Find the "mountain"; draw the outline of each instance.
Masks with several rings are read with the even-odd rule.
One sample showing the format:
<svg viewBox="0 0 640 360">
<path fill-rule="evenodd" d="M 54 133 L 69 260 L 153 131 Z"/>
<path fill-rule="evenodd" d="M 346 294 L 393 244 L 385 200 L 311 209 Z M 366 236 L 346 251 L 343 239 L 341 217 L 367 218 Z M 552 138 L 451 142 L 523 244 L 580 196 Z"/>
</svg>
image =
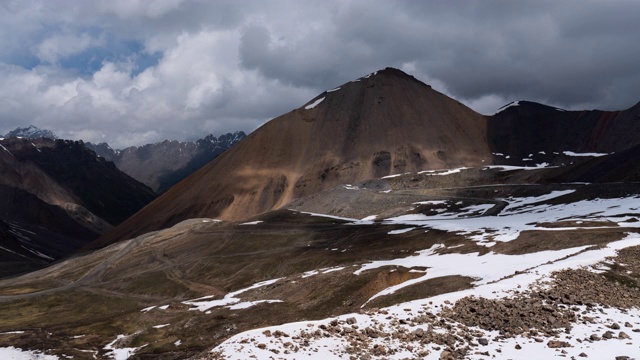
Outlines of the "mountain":
<svg viewBox="0 0 640 360">
<path fill-rule="evenodd" d="M 540 163 L 545 162 L 557 164 L 570 162 L 563 153 L 567 151 L 578 153 L 610 153 L 630 148 L 640 143 L 640 139 L 636 135 L 640 118 L 640 102 L 627 110 L 619 111 L 605 111 L 595 110 L 569 111 L 527 101 L 517 101 L 502 108 L 499 112 L 488 118 L 488 135 L 495 162 L 507 164 Z"/>
<path fill-rule="evenodd" d="M 56 135 L 51 131 L 46 129 L 42 130 L 32 125 L 28 127 L 24 128 L 19 128 L 19 127 L 3 136 L 1 136 L 5 138 L 18 137 L 34 139 L 41 138 L 57 139 Z"/>
<path fill-rule="evenodd" d="M 163 141 L 138 147 L 134 146 L 119 150 L 114 150 L 106 143 L 96 144 L 88 143 L 85 145 L 107 160 L 115 163 L 118 168 L 135 179 L 149 186 L 158 193 L 162 193 L 175 184 L 209 162 L 245 137 L 245 132 L 230 133 L 216 137 L 211 134 L 194 142 Z"/>
<path fill-rule="evenodd" d="M 487 139 L 485 118 L 462 104 L 434 90 L 429 86 L 396 69 L 388 68 L 324 92 L 301 107 L 270 121 L 207 165 L 170 189 L 143 210 L 101 239 L 102 244 L 170 226 L 188 218 L 203 217 L 237 220 L 284 206 L 292 200 L 341 184 L 412 171 L 479 165 L 492 158 Z"/>
<path fill-rule="evenodd" d="M 11 257 L 18 256 L 27 263 L 38 265 L 68 256 L 72 252 L 120 223 L 156 197 L 151 190 L 120 171 L 111 163 L 99 158 L 80 141 L 55 140 L 46 138 L 30 139 L 13 137 L 0 140 L 0 217 L 6 230 L 0 250 L 11 253 Z M 19 269 L 0 263 L 0 275 Z"/>
</svg>

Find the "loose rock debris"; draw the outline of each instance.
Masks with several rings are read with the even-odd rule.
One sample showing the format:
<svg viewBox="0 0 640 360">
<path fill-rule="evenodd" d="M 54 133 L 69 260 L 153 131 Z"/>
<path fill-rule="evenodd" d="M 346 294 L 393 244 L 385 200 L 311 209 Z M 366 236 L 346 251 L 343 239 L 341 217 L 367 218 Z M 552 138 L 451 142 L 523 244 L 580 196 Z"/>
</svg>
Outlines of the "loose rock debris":
<svg viewBox="0 0 640 360">
<path fill-rule="evenodd" d="M 640 354 L 640 346 L 632 341 L 631 334 L 640 332 L 640 321 L 619 323 L 608 317 L 608 309 L 618 309 L 624 313 L 629 309 L 640 307 L 640 292 L 633 274 L 639 274 L 640 246 L 621 250 L 617 259 L 616 271 L 597 273 L 584 269 L 559 271 L 553 274 L 550 280 L 536 283 L 526 290 L 513 290 L 512 296 L 499 299 L 489 299 L 477 297 L 465 297 L 453 303 L 446 301 L 441 309 L 432 309 L 426 306 L 419 310 L 405 309 L 406 317 L 391 315 L 384 309 L 364 309 L 361 314 L 370 315 L 371 321 L 360 322 L 354 317 L 330 320 L 326 323 L 309 325 L 306 329 L 291 335 L 280 331 L 263 333 L 269 338 L 269 344 L 253 338 L 243 340 L 246 348 L 257 347 L 271 351 L 273 359 L 288 358 L 297 354 L 304 358 L 327 351 L 335 357 L 354 359 L 411 359 L 418 358 L 455 359 L 502 358 L 506 351 L 526 351 L 528 344 L 539 343 L 567 358 L 590 358 L 589 351 L 569 352 L 577 346 L 602 341 L 625 341 L 630 351 L 626 354 L 611 354 L 614 359 L 633 359 L 634 354 Z M 581 325 L 592 325 L 593 333 L 583 338 L 570 336 L 572 328 Z M 223 352 L 210 353 L 210 358 L 225 359 Z M 505 348 L 506 344 L 518 338 L 512 348 Z"/>
</svg>

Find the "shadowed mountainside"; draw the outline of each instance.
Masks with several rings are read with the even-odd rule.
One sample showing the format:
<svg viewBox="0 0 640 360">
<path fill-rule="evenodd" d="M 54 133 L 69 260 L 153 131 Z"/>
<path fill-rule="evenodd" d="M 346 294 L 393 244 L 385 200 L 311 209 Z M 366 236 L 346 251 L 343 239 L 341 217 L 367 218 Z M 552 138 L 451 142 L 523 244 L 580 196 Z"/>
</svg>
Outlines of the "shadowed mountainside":
<svg viewBox="0 0 640 360">
<path fill-rule="evenodd" d="M 48 139 L 44 138 L 34 139 L 8 138 L 0 141 L 0 218 L 7 229 L 0 245 L 2 251 L 11 253 L 10 257 L 19 257 L 21 261 L 34 265 L 39 265 L 67 256 L 76 249 L 93 240 L 130 216 L 156 197 L 151 190 L 120 171 L 111 163 L 99 158 L 81 142 Z M 21 267 L 2 263 L 0 273 L 4 274 L 19 271 Z"/>
<path fill-rule="evenodd" d="M 562 152 L 569 151 L 580 153 L 607 153 L 620 151 L 640 144 L 640 139 L 637 135 L 640 122 L 640 103 L 624 111 L 607 111 L 595 110 L 569 111 L 527 101 L 518 101 L 505 106 L 503 110 L 488 118 L 488 136 L 491 148 L 495 155 L 494 161 L 501 164 L 522 165 L 529 161 L 529 165 L 542 162 L 555 163 L 569 162 Z"/>
</svg>

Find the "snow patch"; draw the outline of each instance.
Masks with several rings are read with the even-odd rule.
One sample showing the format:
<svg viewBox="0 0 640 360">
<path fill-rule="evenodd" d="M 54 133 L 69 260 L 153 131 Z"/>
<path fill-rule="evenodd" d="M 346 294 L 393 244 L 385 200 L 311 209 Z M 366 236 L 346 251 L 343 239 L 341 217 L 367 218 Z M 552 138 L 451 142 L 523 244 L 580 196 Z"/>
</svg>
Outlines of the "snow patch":
<svg viewBox="0 0 640 360">
<path fill-rule="evenodd" d="M 214 297 L 212 296 L 207 296 L 192 300 L 181 302 L 184 304 L 194 306 L 188 310 L 198 310 L 204 312 L 212 308 L 225 306 L 232 305 L 239 303 L 242 299 L 235 297 L 238 295 L 253 289 L 266 286 L 274 283 L 282 279 L 282 278 L 275 279 L 259 282 L 248 287 L 237 291 L 226 294 L 223 299 L 207 301 L 202 301 Z M 270 301 L 278 301 L 276 300 L 267 300 Z"/>
<path fill-rule="evenodd" d="M 396 174 L 388 175 L 381 178 L 382 179 L 386 179 L 398 177 L 404 175 L 410 174 L 410 172 L 405 172 L 407 173 Z"/>
<path fill-rule="evenodd" d="M 257 220 L 259 221 L 255 221 L 243 223 L 239 224 L 241 225 L 256 225 L 264 222 L 261 220 Z"/>
<path fill-rule="evenodd" d="M 422 171 L 418 172 L 418 174 L 437 175 L 448 175 L 458 173 L 462 170 L 469 169 L 466 167 L 462 167 L 460 168 L 450 169 L 434 170 L 430 170 Z"/>
<path fill-rule="evenodd" d="M 56 360 L 60 358 L 53 355 L 46 355 L 36 351 L 28 351 L 17 348 L 12 346 L 8 347 L 0 347 L 0 359 L 15 360 Z"/>
<path fill-rule="evenodd" d="M 392 235 L 397 234 L 402 234 L 410 231 L 415 229 L 417 227 L 411 227 L 409 228 L 408 228 L 396 230 L 389 231 L 388 234 Z"/>
<path fill-rule="evenodd" d="M 115 343 L 121 339 L 128 337 L 124 335 L 118 335 L 115 340 L 105 346 L 103 349 L 107 351 L 106 356 L 111 358 L 115 360 L 126 360 L 135 354 L 135 352 L 148 345 L 139 346 L 141 347 L 116 348 L 114 347 Z"/>
<path fill-rule="evenodd" d="M 314 108 L 319 104 L 326 98 L 323 97 L 306 106 L 305 107 L 306 111 L 307 110 Z"/>
<path fill-rule="evenodd" d="M 329 218 L 333 219 L 346 221 L 355 222 L 360 221 L 357 219 L 350 218 L 335 216 L 331 215 L 323 214 L 308 212 L 300 212 L 300 213 L 309 215 L 313 216 Z M 296 210 L 291 210 L 294 211 Z"/>
<path fill-rule="evenodd" d="M 238 303 L 227 307 L 231 310 L 235 310 L 244 309 L 257 305 L 261 303 L 275 303 L 284 302 L 281 300 L 260 300 L 256 301 L 250 301 Z"/>
<path fill-rule="evenodd" d="M 568 156 L 579 157 L 599 157 L 609 155 L 609 153 L 577 153 L 570 151 L 563 151 L 563 154 Z"/>
<path fill-rule="evenodd" d="M 496 169 L 500 169 L 500 171 L 504 171 L 525 170 L 538 170 L 542 168 L 556 168 L 559 166 L 549 166 L 549 164 L 545 162 L 545 163 L 538 164 L 534 167 L 521 166 L 499 165 L 491 165 L 485 166 L 481 169 L 483 170 Z"/>
<path fill-rule="evenodd" d="M 416 205 L 438 205 L 447 204 L 447 201 L 441 200 L 429 200 L 431 201 L 427 201 L 415 202 L 412 204 Z"/>
<path fill-rule="evenodd" d="M 0 144 L 0 148 L 1 148 L 8 153 L 13 157 L 15 157 L 7 148 Z"/>
<path fill-rule="evenodd" d="M 491 116 L 495 115 L 507 109 L 508 108 L 517 106 L 521 105 L 518 103 L 521 101 L 515 101 L 510 103 L 509 103 L 499 108 L 495 111 L 493 113 L 487 114 L 485 115 Z"/>
</svg>

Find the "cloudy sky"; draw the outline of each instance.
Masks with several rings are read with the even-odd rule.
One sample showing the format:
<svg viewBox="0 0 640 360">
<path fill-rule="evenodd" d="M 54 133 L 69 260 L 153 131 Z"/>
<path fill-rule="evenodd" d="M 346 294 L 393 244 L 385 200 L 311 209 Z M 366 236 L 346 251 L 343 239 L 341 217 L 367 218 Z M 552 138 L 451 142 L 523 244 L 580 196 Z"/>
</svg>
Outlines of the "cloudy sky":
<svg viewBox="0 0 640 360">
<path fill-rule="evenodd" d="M 0 0 L 0 134 L 30 124 L 53 130 L 59 137 L 96 142 L 106 141 L 116 148 L 166 139 L 194 139 L 238 130 L 251 131 L 267 120 L 304 104 L 318 93 L 387 66 L 400 68 L 482 113 L 488 113 L 513 100 L 526 99 L 570 109 L 626 109 L 640 100 L 640 1 L 620 1 L 375 1 L 323 0 L 319 1 L 129 0 L 56 1 Z"/>
</svg>

